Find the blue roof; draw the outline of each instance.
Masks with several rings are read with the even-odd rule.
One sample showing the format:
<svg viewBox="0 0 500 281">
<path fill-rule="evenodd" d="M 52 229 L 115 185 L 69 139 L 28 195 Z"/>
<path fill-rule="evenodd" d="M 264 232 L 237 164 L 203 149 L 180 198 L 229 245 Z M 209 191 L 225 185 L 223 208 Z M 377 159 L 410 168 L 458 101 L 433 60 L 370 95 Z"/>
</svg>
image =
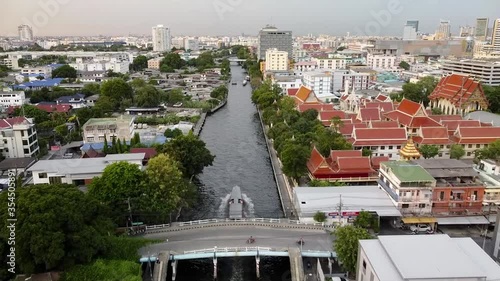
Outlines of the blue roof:
<svg viewBox="0 0 500 281">
<path fill-rule="evenodd" d="M 79 100 L 85 98 L 85 95 L 80 93 L 77 93 L 77 94 L 70 96 L 62 96 L 56 100 L 60 103 L 70 103 L 71 99 Z M 74 103 L 81 103 L 85 101 L 80 102 L 80 101 L 76 102 L 71 102 Z"/>
<path fill-rule="evenodd" d="M 93 150 L 102 151 L 104 147 L 104 143 L 103 142 L 101 143 L 87 143 L 83 145 L 80 149 L 84 152 L 88 151 L 92 145 Z M 149 146 L 153 144 L 162 144 L 167 142 L 168 140 L 166 137 L 162 136 L 156 136 L 156 138 L 152 140 L 141 140 L 141 144 L 142 143 Z M 112 146 L 112 142 L 108 142 L 108 147 Z M 131 141 L 126 141 L 126 144 L 129 145 Z"/>
<path fill-rule="evenodd" d="M 18 85 L 14 85 L 13 88 L 18 89 L 23 89 L 37 87 L 53 87 L 59 85 L 63 79 L 64 78 L 54 78 L 52 79 L 48 79 L 40 80 L 29 82 L 23 83 Z"/>
</svg>

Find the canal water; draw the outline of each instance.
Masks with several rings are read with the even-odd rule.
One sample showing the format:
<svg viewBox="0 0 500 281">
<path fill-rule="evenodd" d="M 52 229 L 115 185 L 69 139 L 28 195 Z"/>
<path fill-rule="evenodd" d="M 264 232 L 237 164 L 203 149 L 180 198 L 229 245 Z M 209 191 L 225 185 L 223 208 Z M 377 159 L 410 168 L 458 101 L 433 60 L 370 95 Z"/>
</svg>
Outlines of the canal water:
<svg viewBox="0 0 500 281">
<path fill-rule="evenodd" d="M 208 148 L 216 157 L 212 166 L 205 168 L 203 174 L 198 177 L 201 196 L 198 203 L 193 209 L 183 213 L 179 220 L 183 221 L 226 217 L 226 204 L 233 186 L 238 185 L 243 193 L 243 198 L 246 203 L 245 216 L 250 217 L 279 218 L 283 216 L 281 205 L 262 129 L 256 109 L 251 100 L 251 85 L 243 86 L 242 83 L 247 75 L 239 65 L 231 65 L 232 79 L 237 85 L 229 84 L 229 95 L 227 105 L 214 114 L 208 117 L 200 136 L 205 142 Z M 225 258 L 218 260 L 218 280 L 238 281 L 247 280 L 256 280 L 255 265 L 255 258 Z M 213 263 L 211 259 L 190 261 L 179 261 L 177 281 L 213 281 Z M 290 281 L 289 258 L 263 258 L 260 263 L 261 281 Z"/>
</svg>

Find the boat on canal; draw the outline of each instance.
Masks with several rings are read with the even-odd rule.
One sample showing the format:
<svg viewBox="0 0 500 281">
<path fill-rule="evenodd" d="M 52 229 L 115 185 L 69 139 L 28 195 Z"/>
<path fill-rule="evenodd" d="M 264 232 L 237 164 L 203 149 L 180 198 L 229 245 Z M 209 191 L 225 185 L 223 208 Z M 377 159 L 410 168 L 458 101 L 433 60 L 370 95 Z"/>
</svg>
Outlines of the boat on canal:
<svg viewBox="0 0 500 281">
<path fill-rule="evenodd" d="M 241 191 L 239 186 L 234 186 L 230 195 L 229 202 L 228 200 L 229 215 L 229 219 L 239 219 L 243 218 L 244 202 Z"/>
<path fill-rule="evenodd" d="M 250 76 L 247 75 L 245 79 L 246 81 L 250 81 Z"/>
<path fill-rule="evenodd" d="M 247 82 L 247 80 L 244 80 L 242 83 L 243 86 L 246 86 Z"/>
</svg>

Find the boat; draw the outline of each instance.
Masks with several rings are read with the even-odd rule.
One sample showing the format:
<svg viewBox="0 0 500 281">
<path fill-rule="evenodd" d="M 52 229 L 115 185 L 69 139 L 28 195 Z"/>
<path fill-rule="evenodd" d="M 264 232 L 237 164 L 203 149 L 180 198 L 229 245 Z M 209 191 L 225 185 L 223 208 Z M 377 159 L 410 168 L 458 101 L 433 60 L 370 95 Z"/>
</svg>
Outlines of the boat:
<svg viewBox="0 0 500 281">
<path fill-rule="evenodd" d="M 243 208 L 244 202 L 242 198 L 242 194 L 239 186 L 234 186 L 230 195 L 230 198 L 228 202 L 229 210 L 229 219 L 239 219 L 243 218 Z"/>
<path fill-rule="evenodd" d="M 237 82 L 233 82 L 232 85 L 237 85 Z"/>
<path fill-rule="evenodd" d="M 243 86 L 246 86 L 247 82 L 245 79 L 242 83 Z"/>
<path fill-rule="evenodd" d="M 247 75 L 245 80 L 248 81 L 250 81 L 250 76 Z"/>
</svg>

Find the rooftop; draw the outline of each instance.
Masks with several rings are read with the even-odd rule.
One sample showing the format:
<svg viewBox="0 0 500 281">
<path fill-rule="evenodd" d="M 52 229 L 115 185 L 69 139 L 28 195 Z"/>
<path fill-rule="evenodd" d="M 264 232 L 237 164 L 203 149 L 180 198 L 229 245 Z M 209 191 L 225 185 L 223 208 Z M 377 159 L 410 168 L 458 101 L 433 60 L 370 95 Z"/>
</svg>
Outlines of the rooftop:
<svg viewBox="0 0 500 281">
<path fill-rule="evenodd" d="M 379 280 L 388 280 L 395 281 L 423 279 L 430 280 L 456 280 L 466 278 L 491 281 L 500 279 L 500 267 L 470 238 L 451 238 L 447 235 L 437 235 L 423 235 L 409 236 L 405 235 L 391 236 L 380 236 L 376 239 L 370 240 L 361 240 L 360 244 L 371 264 Z"/>
<path fill-rule="evenodd" d="M 384 162 L 380 164 L 390 169 L 395 176 L 402 182 L 423 182 L 436 181 L 425 169 L 418 165 L 413 163 L 402 161 L 390 161 L 388 162 Z"/>
</svg>

